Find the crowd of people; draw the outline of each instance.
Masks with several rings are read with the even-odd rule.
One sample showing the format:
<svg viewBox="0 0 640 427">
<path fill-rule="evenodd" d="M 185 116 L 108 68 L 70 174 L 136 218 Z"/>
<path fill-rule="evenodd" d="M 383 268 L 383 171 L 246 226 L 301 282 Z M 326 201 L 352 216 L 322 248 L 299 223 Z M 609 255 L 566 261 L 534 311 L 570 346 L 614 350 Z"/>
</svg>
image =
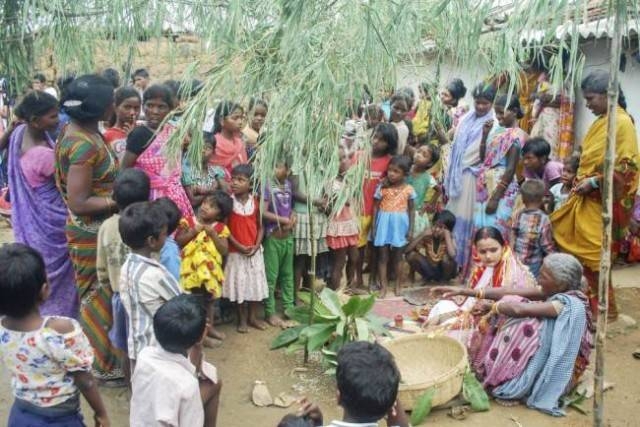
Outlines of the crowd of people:
<svg viewBox="0 0 640 427">
<path fill-rule="evenodd" d="M 473 105 L 463 103 L 467 90 L 461 79 L 453 79 L 440 89 L 421 84 L 417 101 L 411 88 L 398 89 L 379 100 L 348 109 L 343 135 L 335 140 L 340 169 L 308 210 L 307 183 L 293 172 L 285 154 L 277 163 L 270 179 L 257 183 L 252 164 L 261 147 L 261 133 L 269 113 L 267 100 L 253 98 L 247 106 L 223 99 L 203 125 L 204 145 L 199 166 L 184 152 L 166 149 L 185 105 L 201 86 L 198 82 L 152 84 L 147 70 L 136 70 L 131 85 L 121 85 L 116 71 L 109 69 L 99 75 L 70 76 L 46 91 L 39 75 L 14 110 L 0 141 L 0 150 L 6 150 L 9 204 L 16 243 L 0 248 L 0 353 L 11 374 L 15 399 L 9 425 L 82 425 L 78 394 L 82 393 L 94 410 L 97 426 L 110 424 L 96 384 L 132 387 L 131 425 L 149 425 L 150 418 L 162 425 L 216 425 L 221 386 L 215 367 L 203 360 L 202 346 L 218 346 L 226 337 L 216 326 L 225 316 L 226 300 L 237 307 L 237 333 L 293 326 L 285 312 L 296 305 L 296 293 L 316 274 L 332 288 L 355 294 L 372 292 L 385 299 L 391 288 L 398 297 L 408 279 L 441 285 L 453 281 L 464 286 L 434 286 L 433 292 L 442 297 L 429 313 L 428 326 L 445 329 L 468 346 L 473 369 L 492 395 L 504 402 L 526 399 L 528 406 L 561 416 L 560 397 L 575 383 L 588 364 L 592 333 L 591 314 L 595 315 L 602 233 L 602 167 L 606 137 L 608 73 L 594 70 L 582 80 L 582 94 L 596 118 L 581 144 L 572 144 L 572 102 L 552 89 L 544 71 L 528 69 L 512 95 L 503 75 L 482 81 L 472 89 Z M 638 181 L 638 149 L 634 124 L 620 90 L 614 179 L 613 258 L 629 255 L 640 211 L 634 204 Z M 373 422 L 394 411 L 398 381 L 376 413 L 362 413 L 353 387 L 371 388 L 346 351 L 343 374 L 338 364 L 339 401 L 357 422 Z M 336 207 L 334 195 L 344 189 L 347 170 L 363 162 L 366 169 L 361 198 Z M 318 250 L 318 270 L 309 274 L 312 246 Z M 611 320 L 618 315 L 612 287 L 608 309 Z M 317 422 L 316 409 L 305 403 L 306 421 Z M 387 353 L 370 346 L 369 350 L 386 363 Z M 354 383 L 347 391 L 340 389 L 340 380 Z M 390 381 L 398 374 L 391 360 Z M 167 396 L 169 387 L 181 396 Z"/>
</svg>

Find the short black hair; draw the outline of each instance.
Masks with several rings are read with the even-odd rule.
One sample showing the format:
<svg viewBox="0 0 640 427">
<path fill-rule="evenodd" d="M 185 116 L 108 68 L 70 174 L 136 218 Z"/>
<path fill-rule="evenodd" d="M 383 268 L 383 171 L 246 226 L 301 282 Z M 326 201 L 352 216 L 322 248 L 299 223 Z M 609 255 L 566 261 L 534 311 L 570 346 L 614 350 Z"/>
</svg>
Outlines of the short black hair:
<svg viewBox="0 0 640 427">
<path fill-rule="evenodd" d="M 524 117 L 524 113 L 521 107 L 517 94 L 513 93 L 510 98 L 506 95 L 500 95 L 495 101 L 494 106 L 500 106 L 506 109 L 515 113 L 517 119 L 521 119 Z"/>
<path fill-rule="evenodd" d="M 33 80 L 37 80 L 42 83 L 45 83 L 46 81 L 46 77 L 41 73 L 37 73 L 33 76 Z"/>
<path fill-rule="evenodd" d="M 251 180 L 253 176 L 254 170 L 250 163 L 249 165 L 248 163 L 246 164 L 239 164 L 233 167 L 232 171 L 231 172 L 231 176 L 244 176 Z"/>
<path fill-rule="evenodd" d="M 435 214 L 433 222 L 435 223 L 440 222 L 450 231 L 453 231 L 456 222 L 456 218 L 454 214 L 448 210 L 443 210 Z"/>
<path fill-rule="evenodd" d="M 396 128 L 393 124 L 389 123 L 379 123 L 374 130 L 373 135 L 380 135 L 381 139 L 387 142 L 387 146 L 388 145 L 386 154 L 392 154 L 396 152 L 398 147 L 398 133 Z"/>
<path fill-rule="evenodd" d="M 392 407 L 396 401 L 400 379 L 400 374 L 391 353 L 379 344 L 362 341 L 356 341 L 344 345 L 337 356 L 337 369 L 336 373 L 337 387 L 340 393 L 340 404 L 351 417 L 357 422 L 375 422 L 384 417 Z"/>
<path fill-rule="evenodd" d="M 148 201 L 150 196 L 150 181 L 146 173 L 141 170 L 134 168 L 127 168 L 119 173 L 114 184 L 113 195 L 113 199 L 116 203 L 120 211 L 124 211 L 128 206 L 134 203 Z"/>
<path fill-rule="evenodd" d="M 122 240 L 126 245 L 135 250 L 147 247 L 147 239 L 150 237 L 158 238 L 163 230 L 167 225 L 167 221 L 166 217 L 160 209 L 155 208 L 148 202 L 138 202 L 127 207 L 122 213 L 119 219 L 119 230 Z"/>
<path fill-rule="evenodd" d="M 564 159 L 563 164 L 566 170 L 566 166 L 569 166 L 576 173 L 579 168 L 580 162 L 580 157 L 577 155 L 572 155 Z"/>
<path fill-rule="evenodd" d="M 182 217 L 182 213 L 177 205 L 174 201 L 167 197 L 163 197 L 157 199 L 151 203 L 165 215 L 167 223 L 167 233 L 172 234 L 177 228 Z"/>
<path fill-rule="evenodd" d="M 144 91 L 143 96 L 143 104 L 147 102 L 152 99 L 160 99 L 163 101 L 172 109 L 176 107 L 176 99 L 173 93 L 172 89 L 165 85 L 161 84 L 154 84 L 149 87 Z"/>
<path fill-rule="evenodd" d="M 11 243 L 0 246 L 0 315 L 4 315 L 17 318 L 25 317 L 38 303 L 38 299 L 43 286 L 47 280 L 44 260 L 38 251 L 26 245 L 19 243 Z"/>
<path fill-rule="evenodd" d="M 409 174 L 411 167 L 412 163 L 412 159 L 408 156 L 402 155 L 393 156 L 388 167 L 395 166 L 399 168 L 407 175 Z"/>
<path fill-rule="evenodd" d="M 546 191 L 545 185 L 543 181 L 538 179 L 526 179 L 520 187 L 520 192 L 524 203 L 529 203 L 540 202 L 542 201 Z"/>
<path fill-rule="evenodd" d="M 205 196 L 202 202 L 204 204 L 213 204 L 217 205 L 220 210 L 220 216 L 217 221 L 222 221 L 228 217 L 231 212 L 233 208 L 233 200 L 229 194 L 224 191 L 220 190 L 215 190 L 212 194 Z"/>
<path fill-rule="evenodd" d="M 32 91 L 26 95 L 18 106 L 14 110 L 15 114 L 22 119 L 28 122 L 43 116 L 53 109 L 59 109 L 59 103 L 57 99 L 49 93 L 40 91 Z"/>
<path fill-rule="evenodd" d="M 115 106 L 119 106 L 121 104 L 127 99 L 132 98 L 136 98 L 141 102 L 141 98 L 139 92 L 135 88 L 128 86 L 119 87 L 115 92 L 114 96 L 114 100 Z"/>
<path fill-rule="evenodd" d="M 395 92 L 390 99 L 390 104 L 392 105 L 396 102 L 400 101 L 405 102 L 408 108 L 412 107 L 409 104 L 408 94 L 407 94 L 403 92 Z"/>
<path fill-rule="evenodd" d="M 534 137 L 527 140 L 522 149 L 522 153 L 523 157 L 526 154 L 531 153 L 537 157 L 547 157 L 551 154 L 551 149 L 550 145 L 544 138 L 540 137 Z"/>
<path fill-rule="evenodd" d="M 484 99 L 488 101 L 493 102 L 495 99 L 497 92 L 496 88 L 493 84 L 489 83 L 481 82 L 473 89 L 472 95 L 474 99 Z"/>
<path fill-rule="evenodd" d="M 431 153 L 432 160 L 431 161 L 431 166 L 435 165 L 440 159 L 441 153 L 440 147 L 437 145 L 433 143 L 428 143 L 423 145 L 427 147 L 430 149 Z"/>
<path fill-rule="evenodd" d="M 138 68 L 140 69 L 136 69 L 132 74 L 132 79 L 133 79 L 138 76 L 144 77 L 145 78 L 149 78 L 150 76 L 148 71 L 144 68 Z"/>
<path fill-rule="evenodd" d="M 298 416 L 294 414 L 287 414 L 282 418 L 277 427 L 314 427 L 313 421 L 307 418 L 302 416 Z"/>
<path fill-rule="evenodd" d="M 107 68 L 102 71 L 101 76 L 105 78 L 107 80 L 113 85 L 114 89 L 119 88 L 121 83 L 120 78 L 120 74 L 116 69 L 112 68 Z"/>
<path fill-rule="evenodd" d="M 181 294 L 164 303 L 158 310 L 153 317 L 153 322 L 154 332 L 156 339 L 162 348 L 171 353 L 175 353 L 184 354 L 187 350 L 195 345 L 202 337 L 206 327 L 206 310 L 203 297 L 198 295 L 188 294 Z"/>
</svg>

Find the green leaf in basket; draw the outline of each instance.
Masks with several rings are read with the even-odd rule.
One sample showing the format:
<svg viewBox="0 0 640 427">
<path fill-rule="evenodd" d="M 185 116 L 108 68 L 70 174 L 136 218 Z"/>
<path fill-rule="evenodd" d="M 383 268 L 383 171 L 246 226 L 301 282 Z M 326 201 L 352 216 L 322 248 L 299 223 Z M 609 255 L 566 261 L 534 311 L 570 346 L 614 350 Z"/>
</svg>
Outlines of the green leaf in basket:
<svg viewBox="0 0 640 427">
<path fill-rule="evenodd" d="M 463 388 L 462 386 L 463 398 L 470 403 L 471 407 L 474 411 L 486 411 L 490 409 L 489 398 L 484 389 L 471 370 L 467 370 L 463 379 Z"/>
<path fill-rule="evenodd" d="M 411 413 L 411 424 L 415 426 L 420 425 L 429 414 L 432 408 L 432 401 L 435 394 L 435 388 L 431 387 L 419 396 L 413 409 Z"/>
</svg>

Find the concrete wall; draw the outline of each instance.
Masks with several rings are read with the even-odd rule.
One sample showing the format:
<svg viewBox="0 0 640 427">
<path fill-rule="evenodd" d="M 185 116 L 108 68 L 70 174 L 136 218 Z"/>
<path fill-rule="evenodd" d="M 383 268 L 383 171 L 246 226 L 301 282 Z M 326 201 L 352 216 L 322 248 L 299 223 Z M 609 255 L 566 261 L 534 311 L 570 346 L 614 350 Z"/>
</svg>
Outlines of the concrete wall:
<svg viewBox="0 0 640 427">
<path fill-rule="evenodd" d="M 628 103 L 628 111 L 640 125 L 640 63 L 627 54 L 626 72 L 620 73 L 620 82 Z M 410 86 L 417 90 L 419 83 L 424 80 L 433 80 L 436 72 L 435 60 L 426 57 L 420 64 L 402 65 L 398 71 L 398 77 L 399 87 Z M 465 99 L 468 105 L 472 105 L 472 99 L 469 93 L 475 84 L 488 73 L 483 67 L 462 67 L 454 65 L 445 61 L 442 65 L 441 72 L 442 76 L 441 81 L 446 82 L 449 78 L 458 77 L 462 79 L 469 90 Z M 599 68 L 608 70 L 609 64 L 609 39 L 601 39 L 594 41 L 588 41 L 582 44 L 582 49 L 586 57 L 583 75 L 587 74 L 590 70 Z M 576 92 L 576 112 L 575 123 L 576 141 L 579 145 L 595 117 L 586 107 L 579 88 Z M 640 142 L 640 126 L 636 127 L 636 131 Z"/>
</svg>

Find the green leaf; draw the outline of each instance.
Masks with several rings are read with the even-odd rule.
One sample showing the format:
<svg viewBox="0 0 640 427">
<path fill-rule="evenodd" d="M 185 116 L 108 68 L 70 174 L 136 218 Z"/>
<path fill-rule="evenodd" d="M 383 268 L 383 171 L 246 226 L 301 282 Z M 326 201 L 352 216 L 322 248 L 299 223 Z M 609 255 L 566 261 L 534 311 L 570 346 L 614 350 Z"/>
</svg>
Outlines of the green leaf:
<svg viewBox="0 0 640 427">
<path fill-rule="evenodd" d="M 356 317 L 365 317 L 370 311 L 373 307 L 375 303 L 375 296 L 373 294 L 365 298 L 359 296 L 360 303 L 357 309 L 353 315 Z"/>
<path fill-rule="evenodd" d="M 378 335 L 387 336 L 390 334 L 385 324 L 386 323 L 384 319 L 374 315 L 370 314 L 365 317 L 369 323 L 369 327 L 371 331 Z"/>
<path fill-rule="evenodd" d="M 357 296 L 351 296 L 347 302 L 342 306 L 342 310 L 345 316 L 353 316 L 357 309 L 360 304 L 360 298 Z"/>
<path fill-rule="evenodd" d="M 331 315 L 342 317 L 344 317 L 344 314 L 342 310 L 342 306 L 339 299 L 338 294 L 334 291 L 328 288 L 324 288 L 320 295 L 320 299 L 326 308 L 330 311 Z"/>
<path fill-rule="evenodd" d="M 310 306 L 311 296 L 310 292 L 306 291 L 299 291 L 296 296 L 297 296 L 297 298 L 305 304 Z"/>
<path fill-rule="evenodd" d="M 340 319 L 336 327 L 336 332 L 338 336 L 343 336 L 346 323 L 347 322 L 343 319 Z"/>
<path fill-rule="evenodd" d="M 357 334 L 357 339 L 363 341 L 368 341 L 369 339 L 369 326 L 367 321 L 363 319 L 359 318 L 355 318 L 355 322 Z"/>
<path fill-rule="evenodd" d="M 273 350 L 284 347 L 292 343 L 298 339 L 302 330 L 304 329 L 304 326 L 299 326 L 287 329 L 283 331 L 272 341 L 270 349 Z"/>
<path fill-rule="evenodd" d="M 308 324 L 310 319 L 309 306 L 294 306 L 296 307 L 291 307 L 285 310 L 285 313 L 288 318 L 297 322 L 304 325 Z"/>
<path fill-rule="evenodd" d="M 432 407 L 432 401 L 435 394 L 436 389 L 432 387 L 427 389 L 423 394 L 419 396 L 413 409 L 411 413 L 411 424 L 415 426 L 421 424 L 431 411 Z"/>
<path fill-rule="evenodd" d="M 306 346 L 304 342 L 296 341 L 287 346 L 285 350 L 286 355 L 287 354 L 294 354 L 305 349 Z"/>
<path fill-rule="evenodd" d="M 301 338 L 305 338 L 307 343 L 307 349 L 309 352 L 316 351 L 323 347 L 331 337 L 335 331 L 335 325 L 331 324 L 315 324 L 305 328 L 301 334 Z"/>
<path fill-rule="evenodd" d="M 465 400 L 470 403 L 471 406 L 474 411 L 486 411 L 490 409 L 489 397 L 473 372 L 469 368 L 464 376 L 463 381 L 462 393 Z"/>
</svg>

